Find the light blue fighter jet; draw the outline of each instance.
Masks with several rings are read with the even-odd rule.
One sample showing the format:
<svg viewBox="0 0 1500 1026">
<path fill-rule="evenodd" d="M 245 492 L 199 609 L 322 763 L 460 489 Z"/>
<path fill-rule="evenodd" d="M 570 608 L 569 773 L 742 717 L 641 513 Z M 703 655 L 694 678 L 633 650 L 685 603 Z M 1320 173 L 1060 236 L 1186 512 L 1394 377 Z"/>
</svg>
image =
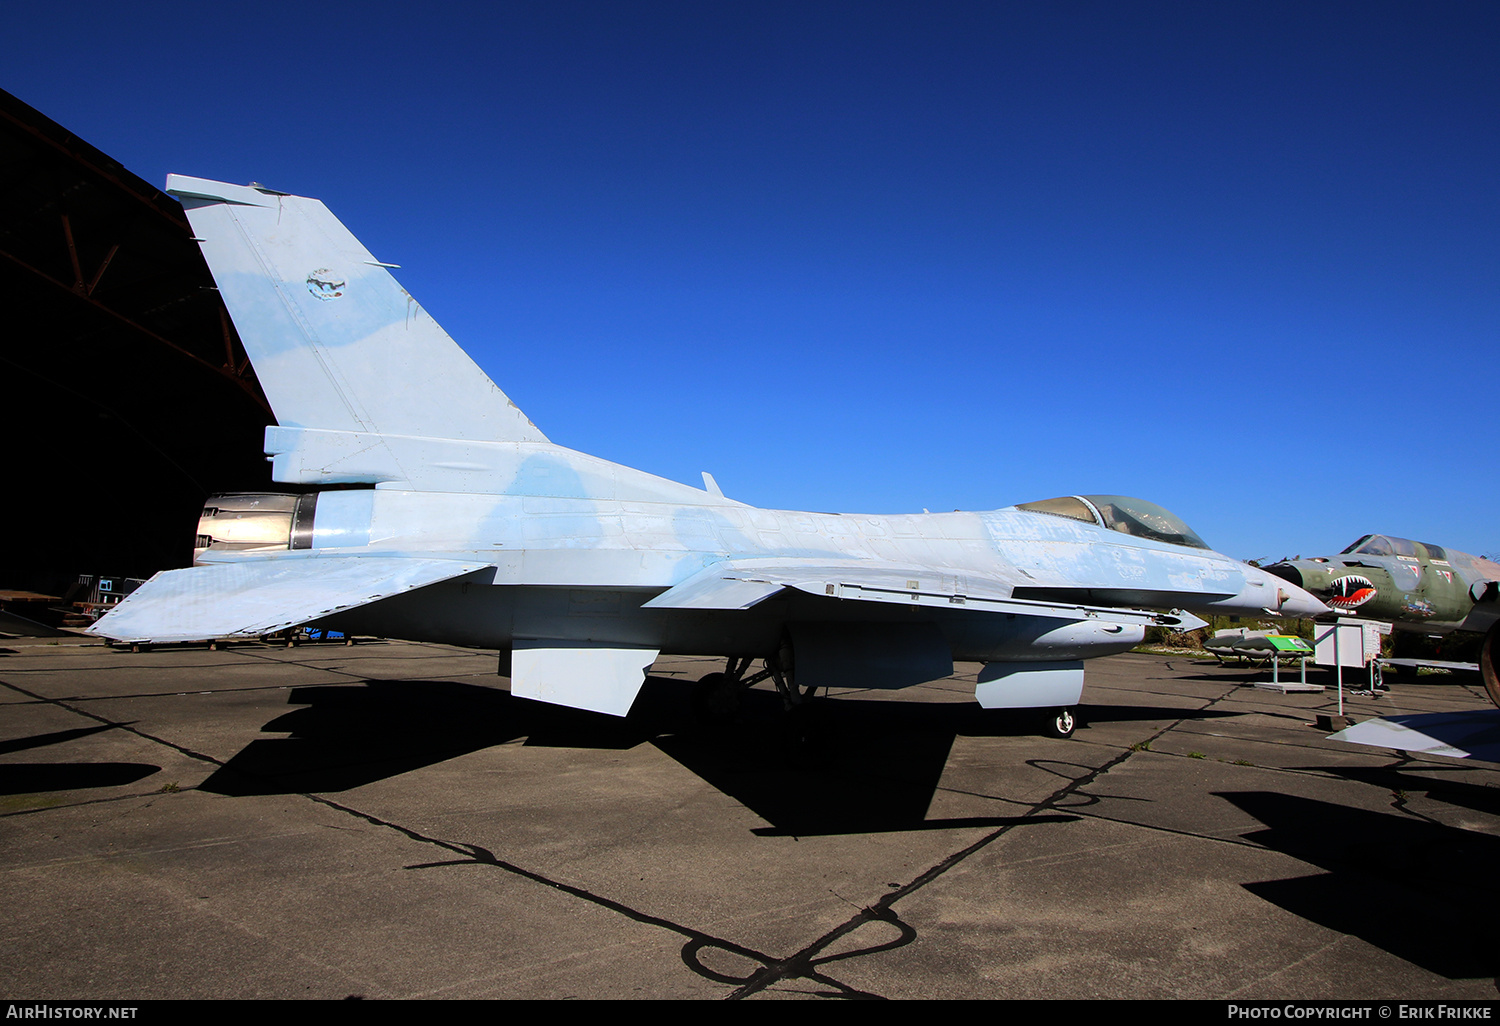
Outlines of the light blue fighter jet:
<svg viewBox="0 0 1500 1026">
<path fill-rule="evenodd" d="M 1154 504 L 1118 496 L 1073 496 L 976 513 L 841 515 L 765 510 L 727 499 L 707 473 L 700 490 L 551 444 L 321 202 L 268 190 L 172 175 L 166 190 L 180 199 L 279 422 L 265 433 L 274 481 L 304 487 L 295 494 L 214 496 L 203 511 L 194 567 L 159 573 L 91 628 L 114 641 L 143 643 L 254 637 L 313 622 L 347 632 L 498 649 L 514 696 L 625 716 L 659 653 L 722 656 L 727 666 L 698 685 L 703 709 L 720 708 L 748 685 L 770 678 L 793 706 L 821 687 L 899 688 L 949 676 L 955 660 L 983 662 L 975 696 L 982 707 L 1048 710 L 1051 733 L 1071 734 L 1088 658 L 1130 650 L 1152 624 L 1184 629 L 1203 623 L 1188 611 L 1305 618 L 1327 610 L 1302 588 L 1210 550 L 1185 523 Z"/>
</svg>

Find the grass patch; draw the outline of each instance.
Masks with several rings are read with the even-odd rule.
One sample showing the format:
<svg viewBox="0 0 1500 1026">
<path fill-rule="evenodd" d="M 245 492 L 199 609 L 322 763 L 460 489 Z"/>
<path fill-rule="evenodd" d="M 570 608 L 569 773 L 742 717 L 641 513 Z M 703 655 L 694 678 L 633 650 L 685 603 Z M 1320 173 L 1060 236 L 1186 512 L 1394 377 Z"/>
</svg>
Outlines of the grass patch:
<svg viewBox="0 0 1500 1026">
<path fill-rule="evenodd" d="M 51 795 L 27 794 L 0 797 L 0 814 L 28 811 L 56 807 L 66 804 L 65 798 Z"/>
</svg>

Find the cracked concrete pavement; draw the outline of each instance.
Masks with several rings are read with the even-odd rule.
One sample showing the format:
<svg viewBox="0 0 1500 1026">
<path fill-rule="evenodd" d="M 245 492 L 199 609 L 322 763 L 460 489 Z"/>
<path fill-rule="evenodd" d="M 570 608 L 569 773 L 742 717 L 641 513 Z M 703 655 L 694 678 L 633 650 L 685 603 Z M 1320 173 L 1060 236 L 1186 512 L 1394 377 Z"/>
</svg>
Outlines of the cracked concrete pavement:
<svg viewBox="0 0 1500 1026">
<path fill-rule="evenodd" d="M 1483 925 L 1496 907 L 1487 871 L 1500 844 L 1500 767 L 1330 742 L 1311 723 L 1334 704 L 1333 694 L 1277 694 L 1248 686 L 1266 674 L 1173 656 L 1131 654 L 1090 662 L 1082 728 L 1069 741 L 1040 738 L 1027 718 L 977 708 L 972 665 L 945 681 L 897 692 L 841 692 L 791 723 L 768 688 L 748 693 L 738 724 L 707 729 L 691 721 L 687 692 L 717 661 L 663 657 L 626 721 L 510 698 L 493 653 L 393 642 L 126 651 L 101 645 L 0 642 L 0 994 L 9 999 L 298 998 L 1401 998 L 1494 999 L 1498 957 Z M 1487 704 L 1476 684 L 1428 676 L 1347 704 L 1352 715 L 1473 709 Z"/>
</svg>

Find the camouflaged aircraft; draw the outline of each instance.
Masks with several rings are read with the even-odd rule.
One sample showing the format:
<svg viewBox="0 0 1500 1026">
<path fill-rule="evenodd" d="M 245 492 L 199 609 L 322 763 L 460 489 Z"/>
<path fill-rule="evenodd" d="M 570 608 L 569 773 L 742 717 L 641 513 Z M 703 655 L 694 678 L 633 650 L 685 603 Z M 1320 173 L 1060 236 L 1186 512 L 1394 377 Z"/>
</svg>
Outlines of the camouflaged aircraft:
<svg viewBox="0 0 1500 1026">
<path fill-rule="evenodd" d="M 975 513 L 844 515 L 759 509 L 727 498 L 706 472 L 701 490 L 554 445 L 467 356 L 321 202 L 268 190 L 172 175 L 166 190 L 180 199 L 278 420 L 264 438 L 274 481 L 300 487 L 296 493 L 213 496 L 202 513 L 193 567 L 159 573 L 97 622 L 93 632 L 124 643 L 257 637 L 308 623 L 360 634 L 496 648 L 514 695 L 619 716 L 627 713 L 659 653 L 723 656 L 726 668 L 701 680 L 694 701 L 708 711 L 731 703 L 743 687 L 771 678 L 787 705 L 798 705 L 818 687 L 899 688 L 949 676 L 955 660 L 982 662 L 975 695 L 983 708 L 1046 709 L 1051 733 L 1071 733 L 1086 659 L 1131 649 L 1151 624 L 1181 629 L 1202 624 L 1192 612 L 1304 617 L 1327 609 L 1304 590 L 1211 550 L 1184 522 L 1156 505 L 1120 496 L 1072 496 Z"/>
<path fill-rule="evenodd" d="M 1496 671 L 1496 649 L 1500 642 L 1500 563 L 1430 544 L 1383 535 L 1365 535 L 1336 556 L 1286 560 L 1265 567 L 1267 572 L 1318 595 L 1338 614 L 1391 623 L 1396 630 L 1438 635 L 1458 630 L 1485 634 L 1479 665 L 1488 694 L 1500 707 L 1500 678 Z"/>
</svg>

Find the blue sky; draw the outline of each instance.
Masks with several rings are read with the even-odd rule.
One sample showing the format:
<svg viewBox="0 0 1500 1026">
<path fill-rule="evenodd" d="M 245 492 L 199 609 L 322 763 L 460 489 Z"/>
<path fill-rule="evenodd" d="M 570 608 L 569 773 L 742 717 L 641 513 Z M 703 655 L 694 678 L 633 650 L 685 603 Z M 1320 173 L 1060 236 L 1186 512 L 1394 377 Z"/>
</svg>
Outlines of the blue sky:
<svg viewBox="0 0 1500 1026">
<path fill-rule="evenodd" d="M 1500 553 L 1496 426 L 1500 413 L 1500 6 L 1481 3 L 651 3 L 554 1 L 473 5 L 24 4 L 8 9 L 0 85 L 159 186 L 169 171 L 266 186 L 323 199 L 555 442 L 693 484 L 709 469 L 730 496 L 767 507 L 866 512 L 981 509 L 1077 492 L 1138 495 L 1177 511 L 1214 547 L 1243 559 L 1328 553 L 1371 531 L 1409 536 L 1476 553 Z"/>
</svg>

